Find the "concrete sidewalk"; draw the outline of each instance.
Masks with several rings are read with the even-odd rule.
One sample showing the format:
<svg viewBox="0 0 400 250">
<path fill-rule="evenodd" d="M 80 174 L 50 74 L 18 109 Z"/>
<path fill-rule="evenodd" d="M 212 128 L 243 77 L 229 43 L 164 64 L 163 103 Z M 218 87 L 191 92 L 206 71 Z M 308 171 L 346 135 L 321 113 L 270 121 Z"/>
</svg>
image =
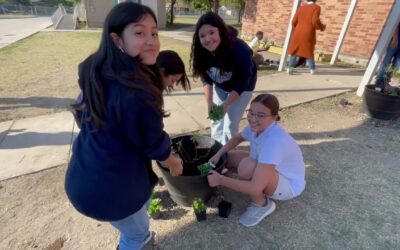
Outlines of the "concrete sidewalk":
<svg viewBox="0 0 400 250">
<path fill-rule="evenodd" d="M 71 114 L 66 111 L 59 113 L 0 123 L 0 180 L 6 179 L 68 163 L 71 141 L 78 132 Z M 290 76 L 285 73 L 281 73 L 259 77 L 254 95 L 266 92 L 272 93 L 278 96 L 282 108 L 288 107 L 342 93 L 357 88 L 364 72 L 349 69 L 326 67 L 320 67 L 316 75 L 310 75 L 307 68 L 299 69 L 294 75 Z M 175 92 L 165 96 L 165 107 L 172 114 L 164 122 L 166 131 L 171 135 L 186 133 L 207 128 L 209 124 L 202 88 L 198 88 L 188 92 Z"/>
<path fill-rule="evenodd" d="M 0 48 L 7 46 L 17 41 L 25 38 L 40 31 L 41 30 L 46 28 L 52 25 L 50 17 L 37 17 L 35 18 L 31 18 L 9 19 L 0 19 Z"/>
</svg>

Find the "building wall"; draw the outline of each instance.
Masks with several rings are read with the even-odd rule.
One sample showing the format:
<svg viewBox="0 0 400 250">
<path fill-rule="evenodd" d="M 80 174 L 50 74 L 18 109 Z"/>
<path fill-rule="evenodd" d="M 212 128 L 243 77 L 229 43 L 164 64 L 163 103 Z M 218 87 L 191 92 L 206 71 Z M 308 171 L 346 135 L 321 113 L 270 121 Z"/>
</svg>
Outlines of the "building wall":
<svg viewBox="0 0 400 250">
<path fill-rule="evenodd" d="M 128 0 L 85 0 L 85 4 L 87 20 L 88 27 L 95 27 L 99 28 L 103 27 L 103 24 L 107 15 L 114 5 Z M 157 19 L 159 28 L 162 29 L 166 27 L 165 0 L 130 0 L 128 1 L 137 2 L 148 6 L 155 12 Z"/>
<path fill-rule="evenodd" d="M 91 27 L 102 28 L 106 16 L 113 6 L 115 4 L 110 0 L 85 0 L 86 15 L 88 27 Z"/>
<path fill-rule="evenodd" d="M 149 7 L 153 10 L 157 17 L 158 27 L 160 29 L 164 29 L 166 26 L 166 12 L 165 8 L 166 4 L 165 5 L 165 0 L 142 0 L 141 3 L 148 6 Z"/>
<path fill-rule="evenodd" d="M 371 56 L 384 24 L 395 0 L 359 0 L 350 26 L 342 48 L 340 55 L 346 58 L 354 58 L 357 60 L 367 61 Z M 293 3 L 293 0 L 247 0 L 243 20 L 242 32 L 245 36 L 254 35 L 257 30 L 263 31 L 266 37 L 278 44 L 283 45 L 285 38 Z M 317 31 L 317 41 L 316 50 L 332 53 L 334 49 L 347 13 L 351 0 L 318 0 L 317 2 L 321 7 L 321 21 L 327 25 L 325 32 Z"/>
</svg>

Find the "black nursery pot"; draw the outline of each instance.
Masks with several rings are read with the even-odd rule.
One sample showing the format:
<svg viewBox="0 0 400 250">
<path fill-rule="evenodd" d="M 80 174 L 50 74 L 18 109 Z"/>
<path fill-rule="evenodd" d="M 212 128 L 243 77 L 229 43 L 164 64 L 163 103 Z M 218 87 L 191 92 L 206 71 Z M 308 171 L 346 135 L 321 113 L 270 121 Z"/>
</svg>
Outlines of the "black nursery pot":
<svg viewBox="0 0 400 250">
<path fill-rule="evenodd" d="M 225 200 L 222 200 L 218 205 L 218 212 L 219 216 L 224 218 L 228 218 L 231 212 L 232 208 L 232 203 Z"/>
<path fill-rule="evenodd" d="M 196 219 L 198 222 L 203 221 L 205 221 L 207 217 L 206 211 L 202 211 L 204 212 L 195 212 Z"/>
<path fill-rule="evenodd" d="M 167 188 L 172 200 L 178 204 L 184 206 L 191 206 L 195 197 L 198 197 L 207 202 L 214 193 L 217 188 L 211 188 L 208 184 L 207 176 L 202 176 L 196 167 L 207 162 L 222 146 L 220 143 L 209 137 L 205 136 L 196 136 L 196 142 L 193 142 L 191 135 L 186 135 L 184 136 L 179 136 L 171 139 L 174 150 L 176 150 L 179 143 L 185 148 L 183 155 L 180 155 L 183 161 L 183 174 L 180 176 L 173 177 L 167 168 L 163 166 L 158 162 L 157 163 Z M 221 172 L 225 165 L 227 160 L 227 154 L 224 154 L 216 165 L 215 169 L 217 172 Z M 187 159 L 197 159 L 192 161 Z M 182 151 L 177 153 L 182 154 Z"/>
<path fill-rule="evenodd" d="M 395 120 L 400 118 L 400 96 L 392 96 L 375 91 L 375 85 L 366 85 L 365 88 L 363 106 L 364 104 L 364 109 L 369 116 L 377 119 L 390 120 Z"/>
</svg>

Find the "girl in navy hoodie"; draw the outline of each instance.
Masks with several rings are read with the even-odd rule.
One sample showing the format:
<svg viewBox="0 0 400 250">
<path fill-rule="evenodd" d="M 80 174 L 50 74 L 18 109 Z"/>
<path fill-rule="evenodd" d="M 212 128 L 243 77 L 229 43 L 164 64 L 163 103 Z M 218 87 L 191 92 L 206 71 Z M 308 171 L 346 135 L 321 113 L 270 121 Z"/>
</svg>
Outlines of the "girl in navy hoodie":
<svg viewBox="0 0 400 250">
<path fill-rule="evenodd" d="M 239 123 L 250 100 L 256 83 L 257 73 L 257 68 L 252 59 L 252 51 L 246 43 L 238 38 L 230 32 L 224 21 L 215 13 L 209 12 L 200 17 L 197 23 L 193 39 L 190 61 L 194 76 L 202 79 L 204 91 L 209 112 L 213 104 L 222 105 L 225 113 L 224 117 L 220 120 L 211 122 L 211 137 L 224 144 L 238 132 Z"/>
<path fill-rule="evenodd" d="M 79 65 L 79 85 L 83 94 L 83 102 L 73 106 L 83 115 L 80 133 L 74 142 L 72 157 L 66 173 L 65 190 L 72 204 L 80 213 L 97 220 L 109 222 L 120 231 L 119 249 L 139 249 L 150 240 L 149 221 L 146 208 L 157 178 L 151 167 L 151 159 L 158 160 L 168 166 L 172 175 L 176 176 L 182 173 L 181 160 L 172 155 L 169 136 L 163 129 L 163 119 L 166 115 L 163 109 L 163 93 L 164 87 L 159 70 L 155 64 L 160 49 L 156 17 L 150 8 L 129 1 L 115 6 L 107 16 L 99 49 Z"/>
</svg>

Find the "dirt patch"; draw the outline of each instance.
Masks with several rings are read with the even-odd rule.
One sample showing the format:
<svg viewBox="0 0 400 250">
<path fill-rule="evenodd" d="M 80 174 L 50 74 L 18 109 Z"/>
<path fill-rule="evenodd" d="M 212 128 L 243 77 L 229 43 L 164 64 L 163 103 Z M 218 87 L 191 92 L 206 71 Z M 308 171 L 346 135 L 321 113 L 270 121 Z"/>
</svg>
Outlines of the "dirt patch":
<svg viewBox="0 0 400 250">
<path fill-rule="evenodd" d="M 287 202 L 277 202 L 277 210 L 254 228 L 243 228 L 237 220 L 248 204 L 248 197 L 225 189 L 219 189 L 219 195 L 210 201 L 207 222 L 196 222 L 191 208 L 178 206 L 170 199 L 165 186 L 156 186 L 156 196 L 162 198 L 164 206 L 161 219 L 151 221 L 151 230 L 156 232 L 153 249 L 287 249 L 347 249 L 351 248 L 370 249 L 398 249 L 400 245 L 398 234 L 400 227 L 400 218 L 398 211 L 400 204 L 400 170 L 398 162 L 398 151 L 400 147 L 400 122 L 374 120 L 366 118 L 361 112 L 361 100 L 352 93 L 284 110 L 282 114 L 282 124 L 295 138 L 301 146 L 306 164 L 306 189 L 300 197 Z M 118 234 L 108 223 L 98 222 L 84 217 L 75 211 L 66 198 L 63 187 L 64 181 L 65 166 L 1 182 L 0 197 L 0 249 L 114 249 L 118 241 Z M 229 219 L 218 218 L 216 205 L 222 195 L 234 205 Z M 342 98 L 346 99 L 352 105 L 346 105 Z M 245 125 L 243 120 L 241 127 Z"/>
</svg>

